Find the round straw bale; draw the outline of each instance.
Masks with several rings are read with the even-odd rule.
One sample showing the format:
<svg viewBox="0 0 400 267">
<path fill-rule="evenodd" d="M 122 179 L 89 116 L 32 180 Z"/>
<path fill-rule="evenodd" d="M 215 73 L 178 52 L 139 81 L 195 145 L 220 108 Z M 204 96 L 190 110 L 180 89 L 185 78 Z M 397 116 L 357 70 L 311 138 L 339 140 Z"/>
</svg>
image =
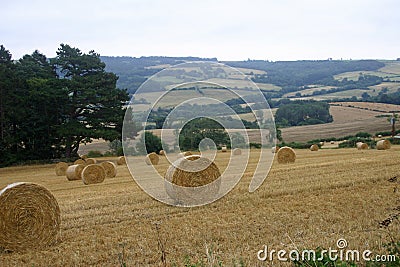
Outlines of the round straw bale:
<svg viewBox="0 0 400 267">
<path fill-rule="evenodd" d="M 84 160 L 86 160 L 88 157 L 86 154 L 84 156 L 83 154 L 80 158 Z"/>
<path fill-rule="evenodd" d="M 368 149 L 368 144 L 362 142 L 358 142 L 357 141 L 356 146 L 358 150 L 363 150 Z"/>
<path fill-rule="evenodd" d="M 233 149 L 233 155 L 241 155 L 242 152 L 240 148 L 237 148 Z"/>
<path fill-rule="evenodd" d="M 59 206 L 55 198 L 50 191 L 40 185 L 32 183 L 14 183 L 9 185 L 0 191 L 0 247 L 13 251 L 25 251 L 31 249 L 40 249 L 54 244 L 57 240 L 58 235 L 60 231 L 60 223 L 61 219 Z"/>
<path fill-rule="evenodd" d="M 87 165 L 83 170 L 81 176 L 82 174 L 82 177 L 83 183 L 87 185 L 90 184 L 100 183 L 104 181 L 106 175 L 105 172 L 104 168 L 102 166 L 94 164 L 90 164 L 92 165 Z"/>
<path fill-rule="evenodd" d="M 310 146 L 310 150 L 313 151 L 318 151 L 319 149 L 318 145 L 314 144 Z"/>
<path fill-rule="evenodd" d="M 227 152 L 227 147 L 226 146 L 222 146 L 221 151 L 222 152 Z"/>
<path fill-rule="evenodd" d="M 280 148 L 277 153 L 278 164 L 279 163 L 294 163 L 296 158 L 296 154 L 294 150 L 291 148 L 286 146 L 281 148 Z"/>
<path fill-rule="evenodd" d="M 115 177 L 117 173 L 116 165 L 112 162 L 108 161 L 106 161 L 99 164 L 104 168 L 106 176 L 106 177 L 111 178 Z"/>
<path fill-rule="evenodd" d="M 81 175 L 83 170 L 85 166 L 86 165 L 80 164 L 75 164 L 77 165 L 73 165 L 69 166 L 66 172 L 66 176 L 69 181 L 75 180 L 79 180 L 83 178 L 82 177 Z"/>
<path fill-rule="evenodd" d="M 319 142 L 320 146 L 323 146 L 324 144 L 324 142 Z"/>
<path fill-rule="evenodd" d="M 125 165 L 126 164 L 126 160 L 124 156 L 119 156 L 121 157 L 118 157 L 117 161 L 117 165 Z"/>
<path fill-rule="evenodd" d="M 279 152 L 277 151 L 281 148 L 278 146 L 274 146 L 273 148 L 272 146 L 271 152 L 274 153 Z"/>
<path fill-rule="evenodd" d="M 165 151 L 164 150 L 160 150 L 159 153 L 159 155 L 164 156 L 165 155 Z"/>
<path fill-rule="evenodd" d="M 74 165 L 83 164 L 85 165 L 86 164 L 85 160 L 81 159 L 78 159 L 74 161 Z"/>
<path fill-rule="evenodd" d="M 178 158 L 182 158 L 187 156 L 191 156 L 193 154 L 189 151 L 185 151 L 187 152 L 182 152 L 178 154 Z"/>
<path fill-rule="evenodd" d="M 189 204 L 193 204 L 200 203 L 197 201 L 212 201 L 218 193 L 221 183 L 221 179 L 220 179 L 221 174 L 217 165 L 207 158 L 196 155 L 191 155 L 177 160 L 170 166 L 166 172 L 165 177 L 166 180 L 165 185 L 166 191 L 169 196 L 179 203 L 188 205 Z"/>
<path fill-rule="evenodd" d="M 68 164 L 65 162 L 60 162 L 58 163 L 57 163 L 55 167 L 55 171 L 57 176 L 64 176 L 66 173 L 67 167 L 68 169 Z"/>
<path fill-rule="evenodd" d="M 331 141 L 330 144 L 335 144 L 335 141 Z"/>
<path fill-rule="evenodd" d="M 97 159 L 93 158 L 88 158 L 85 160 L 87 165 L 92 164 L 96 164 L 97 163 Z"/>
<path fill-rule="evenodd" d="M 159 156 L 154 152 L 150 152 L 152 153 L 149 153 L 146 157 L 145 161 L 147 165 L 157 165 L 159 161 Z"/>
<path fill-rule="evenodd" d="M 390 149 L 391 145 L 390 141 L 388 140 L 381 140 L 377 142 L 376 146 L 378 150 L 383 150 Z"/>
<path fill-rule="evenodd" d="M 376 137 L 381 138 L 382 138 L 382 135 L 380 134 Z"/>
</svg>

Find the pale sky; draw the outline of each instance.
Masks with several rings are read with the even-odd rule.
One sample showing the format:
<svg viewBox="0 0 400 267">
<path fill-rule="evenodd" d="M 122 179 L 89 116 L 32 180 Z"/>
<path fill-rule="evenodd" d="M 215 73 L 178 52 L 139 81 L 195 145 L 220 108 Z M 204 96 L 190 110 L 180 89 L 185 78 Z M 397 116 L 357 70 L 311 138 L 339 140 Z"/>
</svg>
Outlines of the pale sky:
<svg viewBox="0 0 400 267">
<path fill-rule="evenodd" d="M 267 1 L 249 0 L 245 1 L 225 0 L 216 1 L 206 0 L 170 0 L 130 1 L 126 0 L 90 1 L 3 0 L 0 5 L 0 42 L 13 54 L 13 58 L 17 59 L 37 49 L 49 57 L 54 57 L 60 42 L 79 48 L 84 52 L 94 50 L 104 56 L 183 56 L 216 57 L 220 60 L 234 60 L 259 59 L 267 60 L 334 59 L 395 59 L 400 57 L 400 1 L 394 0 L 285 0 Z"/>
</svg>

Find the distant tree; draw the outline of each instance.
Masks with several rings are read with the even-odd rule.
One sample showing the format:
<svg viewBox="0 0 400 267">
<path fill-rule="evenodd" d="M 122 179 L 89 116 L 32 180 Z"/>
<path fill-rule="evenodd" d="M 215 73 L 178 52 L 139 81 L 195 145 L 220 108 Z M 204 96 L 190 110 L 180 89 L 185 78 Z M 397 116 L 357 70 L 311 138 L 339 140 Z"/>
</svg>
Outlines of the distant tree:
<svg viewBox="0 0 400 267">
<path fill-rule="evenodd" d="M 231 148 L 245 148 L 246 146 L 245 138 L 239 133 L 232 133 L 231 136 L 232 140 L 232 144 Z"/>
<path fill-rule="evenodd" d="M 295 101 L 292 103 L 286 104 L 279 107 L 275 115 L 275 120 L 278 126 L 293 126 L 315 124 L 325 123 L 333 121 L 332 117 L 329 112 L 329 106 L 326 102 L 308 101 Z"/>
<path fill-rule="evenodd" d="M 160 138 L 149 131 L 145 131 L 141 136 L 138 143 L 136 145 L 136 149 L 139 154 L 144 155 L 145 155 L 152 152 L 159 153 L 159 151 L 163 149 L 162 147 L 162 143 Z M 145 144 L 145 146 L 142 145 Z"/>
<path fill-rule="evenodd" d="M 126 110 L 123 123 L 123 129 L 124 133 L 125 133 L 123 137 L 125 138 L 124 141 L 128 138 L 133 138 L 137 136 L 138 132 L 142 130 L 143 128 L 137 120 L 135 120 L 133 111 L 131 107 L 128 107 Z"/>
<path fill-rule="evenodd" d="M 361 96 L 363 100 L 366 100 L 370 98 L 370 95 L 366 92 L 364 92 Z"/>
<path fill-rule="evenodd" d="M 214 120 L 207 118 L 196 118 L 187 123 L 180 131 L 179 140 L 179 147 L 184 150 L 197 150 L 201 141 L 205 138 L 211 138 L 217 146 L 226 145 L 230 145 L 230 141 L 229 136 L 220 124 Z"/>
<path fill-rule="evenodd" d="M 109 147 L 112 154 L 115 155 L 121 156 L 123 155 L 123 151 L 122 142 L 120 140 L 116 139 L 109 143 Z"/>
</svg>

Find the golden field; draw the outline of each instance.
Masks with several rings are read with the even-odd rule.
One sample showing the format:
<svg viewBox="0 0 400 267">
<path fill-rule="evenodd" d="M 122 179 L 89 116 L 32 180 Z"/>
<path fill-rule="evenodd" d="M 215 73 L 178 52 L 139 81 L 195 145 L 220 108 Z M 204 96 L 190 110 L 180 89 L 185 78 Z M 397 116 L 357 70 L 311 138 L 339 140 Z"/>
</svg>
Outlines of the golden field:
<svg viewBox="0 0 400 267">
<path fill-rule="evenodd" d="M 183 266 L 187 256 L 192 262 L 207 261 L 206 248 L 226 266 L 232 266 L 241 260 L 248 266 L 269 266 L 270 263 L 257 261 L 257 252 L 265 245 L 275 249 L 282 249 L 331 247 L 336 248 L 336 241 L 340 238 L 346 238 L 350 249 L 370 250 L 376 253 L 383 251 L 383 244 L 393 238 L 400 241 L 400 222 L 395 220 L 388 228 L 380 228 L 379 223 L 395 212 L 395 208 L 400 208 L 400 183 L 387 180 L 400 174 L 400 146 L 394 146 L 389 150 L 382 151 L 374 150 L 359 151 L 355 149 L 324 149 L 314 152 L 307 150 L 298 150 L 296 163 L 284 165 L 274 162 L 270 172 L 263 185 L 254 193 L 248 193 L 248 186 L 257 164 L 258 151 L 253 149 L 247 170 L 238 185 L 223 198 L 209 205 L 193 208 L 182 208 L 165 205 L 153 199 L 142 191 L 133 180 L 126 166 L 118 166 L 118 177 L 106 179 L 102 184 L 85 186 L 81 181 L 67 181 L 66 177 L 55 176 L 54 165 L 11 167 L 0 169 L 0 188 L 17 181 L 35 182 L 45 186 L 54 194 L 60 206 L 62 219 L 60 236 L 57 244 L 45 250 L 20 253 L 0 252 L 0 266 L 122 266 L 162 266 L 162 250 L 166 253 L 167 266 Z M 215 164 L 224 165 L 229 158 L 230 153 L 218 153 Z M 165 170 L 168 166 L 167 159 L 161 158 L 159 167 Z"/>
<path fill-rule="evenodd" d="M 329 123 L 313 125 L 297 126 L 285 128 L 281 128 L 282 132 L 283 140 L 287 142 L 305 142 L 319 138 L 342 137 L 349 135 L 353 135 L 359 132 L 367 132 L 373 135 L 378 132 L 391 130 L 391 126 L 386 117 L 379 117 L 379 115 L 384 115 L 389 113 L 361 109 L 353 107 L 343 106 L 337 106 L 331 105 L 330 112 L 333 118 L 333 122 Z M 376 106 L 383 108 L 385 104 L 379 104 Z"/>
</svg>

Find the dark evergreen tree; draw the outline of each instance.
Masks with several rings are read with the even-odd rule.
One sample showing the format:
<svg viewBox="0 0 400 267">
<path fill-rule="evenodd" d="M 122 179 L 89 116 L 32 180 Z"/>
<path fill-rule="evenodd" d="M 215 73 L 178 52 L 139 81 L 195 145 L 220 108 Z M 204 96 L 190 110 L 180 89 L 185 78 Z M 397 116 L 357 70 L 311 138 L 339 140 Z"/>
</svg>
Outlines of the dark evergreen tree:
<svg viewBox="0 0 400 267">
<path fill-rule="evenodd" d="M 61 80 L 67 100 L 65 105 L 62 110 L 63 118 L 59 133 L 62 137 L 62 143 L 65 147 L 65 157 L 76 157 L 80 142 L 89 142 L 93 138 L 102 138 L 108 140 L 120 139 L 124 112 L 123 107 L 128 99 L 128 96 L 125 90 L 121 90 L 116 87 L 116 83 L 118 78 L 115 74 L 105 71 L 105 65 L 100 59 L 100 55 L 92 51 L 87 54 L 81 52 L 78 48 L 74 48 L 68 45 L 62 43 L 53 62 Z"/>
<path fill-rule="evenodd" d="M 11 53 L 2 45 L 0 45 L 0 166 L 4 166 L 17 161 L 18 150 L 17 141 L 15 135 L 17 128 L 15 121 L 18 112 L 18 108 L 15 104 L 17 99 L 16 92 L 18 82 L 15 73 L 15 67 L 11 59 L 12 57 Z"/>
</svg>

